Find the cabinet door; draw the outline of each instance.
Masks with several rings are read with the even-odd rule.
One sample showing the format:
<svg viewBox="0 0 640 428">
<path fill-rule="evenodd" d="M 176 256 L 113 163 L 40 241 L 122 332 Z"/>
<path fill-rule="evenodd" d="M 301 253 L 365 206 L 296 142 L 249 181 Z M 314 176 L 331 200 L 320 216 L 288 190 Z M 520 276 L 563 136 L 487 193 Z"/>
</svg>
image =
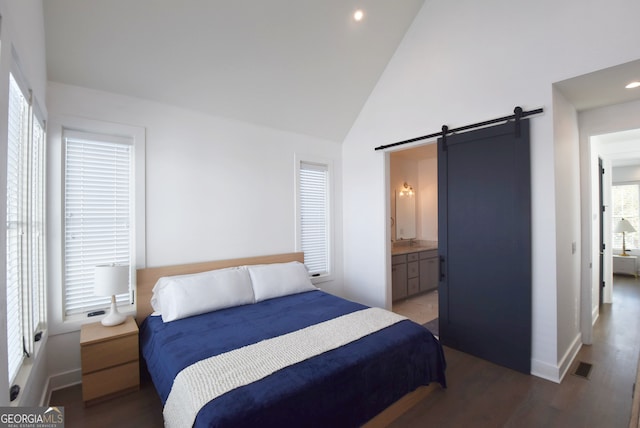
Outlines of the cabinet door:
<svg viewBox="0 0 640 428">
<path fill-rule="evenodd" d="M 420 289 L 419 288 L 419 280 L 418 276 L 413 278 L 409 278 L 407 282 L 407 290 L 408 296 L 410 296 L 419 293 Z"/>
<path fill-rule="evenodd" d="M 415 261 L 407 263 L 407 277 L 410 278 L 415 278 L 419 276 L 419 263 L 418 261 Z"/>
<path fill-rule="evenodd" d="M 407 263 L 403 264 L 396 264 L 392 266 L 392 300 L 397 300 L 403 298 L 407 296 Z"/>
<path fill-rule="evenodd" d="M 433 290 L 438 287 L 438 258 L 437 257 L 433 258 L 420 260 L 420 292 L 424 291 Z"/>
</svg>

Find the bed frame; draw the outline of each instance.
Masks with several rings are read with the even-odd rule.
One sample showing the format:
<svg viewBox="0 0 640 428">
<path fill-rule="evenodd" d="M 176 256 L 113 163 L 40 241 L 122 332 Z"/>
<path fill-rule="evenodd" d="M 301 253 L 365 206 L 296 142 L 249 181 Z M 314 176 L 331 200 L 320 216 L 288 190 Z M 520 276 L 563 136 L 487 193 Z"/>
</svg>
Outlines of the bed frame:
<svg viewBox="0 0 640 428">
<path fill-rule="evenodd" d="M 153 288 L 158 279 L 164 276 L 180 275 L 203 272 L 211 270 L 238 266 L 275 263 L 282 263 L 294 261 L 304 262 L 304 254 L 300 252 L 213 261 L 197 263 L 138 269 L 137 274 L 137 311 L 136 320 L 139 326 L 153 311 L 150 302 Z M 386 427 L 409 409 L 422 400 L 433 391 L 440 388 L 433 383 L 431 385 L 421 387 L 406 395 L 383 411 L 364 425 L 363 428 L 371 428 Z"/>
</svg>

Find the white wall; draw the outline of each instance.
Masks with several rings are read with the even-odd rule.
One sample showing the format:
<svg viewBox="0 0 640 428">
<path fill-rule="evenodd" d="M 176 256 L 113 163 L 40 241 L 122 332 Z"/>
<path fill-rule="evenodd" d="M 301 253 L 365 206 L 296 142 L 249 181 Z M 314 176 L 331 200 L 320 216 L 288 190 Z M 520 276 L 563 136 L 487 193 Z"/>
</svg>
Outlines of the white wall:
<svg viewBox="0 0 640 428">
<path fill-rule="evenodd" d="M 626 166 L 614 167 L 612 170 L 612 179 L 613 183 L 622 183 L 629 182 L 640 181 L 640 164 L 635 166 Z M 637 141 L 638 146 L 640 147 L 640 141 Z"/>
<path fill-rule="evenodd" d="M 46 76 L 44 27 L 43 20 L 42 1 L 36 0 L 12 1 L 0 0 L 1 29 L 0 72 L 0 132 L 2 139 L 0 154 L 0 189 L 3 189 L 0 198 L 0 222 L 6 225 L 6 201 L 7 129 L 9 74 L 11 67 L 16 65 L 12 53 L 12 47 L 17 54 L 21 71 L 31 88 L 35 98 L 46 116 L 45 100 Z M 39 350 L 31 361 L 32 367 L 29 373 L 27 382 L 22 384 L 22 389 L 18 400 L 21 405 L 38 405 L 46 378 L 43 356 L 46 352 L 46 335 L 39 345 Z M 6 377 L 7 370 L 6 339 L 6 281 L 2 280 L 0 288 L 0 304 L 2 316 L 0 316 L 0 372 L 5 374 L 0 379 L 0 406 L 9 405 L 9 387 Z M 0 253 L 2 260 L 6 260 L 6 239 L 5 228 L 0 228 Z M 0 264 L 0 276 L 6 279 L 6 261 Z"/>
<path fill-rule="evenodd" d="M 47 95 L 50 116 L 74 116 L 146 128 L 146 263 L 147 267 L 220 259 L 289 252 L 295 251 L 294 154 L 322 157 L 334 161 L 335 221 L 335 273 L 333 281 L 319 284 L 326 291 L 342 294 L 342 257 L 340 236 L 342 232 L 340 144 L 310 137 L 219 118 L 180 108 L 128 97 L 50 82 Z M 65 376 L 71 371 L 77 379 L 79 365 L 79 350 L 77 331 L 50 337 L 49 369 L 52 374 Z M 53 164 L 49 170 L 50 183 L 59 182 L 60 167 Z M 49 229 L 61 227 L 60 212 L 49 217 Z M 59 289 L 59 265 L 50 268 Z M 61 242 L 49 242 L 53 249 L 61 248 Z"/>
<path fill-rule="evenodd" d="M 563 267 L 557 269 L 557 321 L 558 359 L 561 377 L 565 374 L 581 346 L 580 327 L 580 283 L 581 253 L 580 216 L 580 173 L 579 156 L 575 156 L 579 151 L 578 116 L 575 109 L 559 91 L 553 88 L 553 102 L 556 180 L 555 187 L 557 231 L 556 236 L 557 265 Z"/>
<path fill-rule="evenodd" d="M 419 209 L 420 215 L 418 219 L 419 223 L 420 239 L 430 241 L 438 241 L 438 206 L 437 201 L 438 189 L 437 158 L 432 158 L 419 161 L 419 184 L 420 192 L 418 196 Z"/>
<path fill-rule="evenodd" d="M 444 124 L 454 127 L 505 115 L 518 105 L 526 109 L 545 107 L 545 115 L 531 119 L 533 314 L 532 373 L 557 381 L 561 376 L 558 356 L 568 351 L 560 348 L 557 337 L 558 289 L 558 270 L 574 269 L 558 263 L 556 252 L 556 228 L 565 226 L 556 222 L 555 192 L 556 170 L 553 125 L 552 83 L 638 58 L 640 54 L 637 43 L 640 33 L 635 18 L 640 11 L 640 3 L 623 0 L 584 3 L 578 0 L 529 2 L 460 0 L 454 3 L 435 1 L 425 3 L 365 105 L 344 143 L 343 158 L 345 195 L 358 191 L 362 197 L 357 200 L 344 199 L 344 286 L 349 295 L 366 303 L 386 307 L 390 306 L 389 248 L 385 238 L 388 176 L 386 154 L 374 151 L 374 147 L 437 131 Z"/>
</svg>

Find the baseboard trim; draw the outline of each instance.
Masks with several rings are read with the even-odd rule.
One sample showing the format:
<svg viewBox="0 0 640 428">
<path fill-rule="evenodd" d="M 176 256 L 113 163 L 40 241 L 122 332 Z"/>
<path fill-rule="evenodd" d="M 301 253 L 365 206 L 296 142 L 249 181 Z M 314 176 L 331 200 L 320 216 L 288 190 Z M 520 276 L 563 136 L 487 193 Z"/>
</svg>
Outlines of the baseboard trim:
<svg viewBox="0 0 640 428">
<path fill-rule="evenodd" d="M 582 340 L 581 335 L 582 334 L 578 333 L 569 348 L 565 353 L 559 364 L 560 374 L 559 378 L 561 382 L 564 377 L 569 370 L 582 346 Z"/>
<path fill-rule="evenodd" d="M 532 359 L 531 362 L 531 375 L 556 383 L 560 383 L 559 372 L 559 367 L 555 366 L 549 364 L 538 360 Z"/>
<path fill-rule="evenodd" d="M 531 362 L 532 366 L 531 373 L 533 375 L 559 384 L 569 370 L 582 346 L 581 335 L 579 332 L 572 342 L 571 346 L 569 348 L 565 353 L 558 365 L 552 365 L 538 360 L 532 359 Z"/>
<path fill-rule="evenodd" d="M 81 369 L 72 370 L 54 375 L 48 377 L 45 389 L 41 398 L 41 406 L 48 406 L 51 397 L 51 393 L 56 390 L 61 389 L 81 383 L 82 380 Z"/>
<path fill-rule="evenodd" d="M 629 428 L 638 428 L 640 425 L 640 359 L 639 359 L 636 376 L 636 380 L 634 384 L 633 393 L 631 414 Z"/>
</svg>

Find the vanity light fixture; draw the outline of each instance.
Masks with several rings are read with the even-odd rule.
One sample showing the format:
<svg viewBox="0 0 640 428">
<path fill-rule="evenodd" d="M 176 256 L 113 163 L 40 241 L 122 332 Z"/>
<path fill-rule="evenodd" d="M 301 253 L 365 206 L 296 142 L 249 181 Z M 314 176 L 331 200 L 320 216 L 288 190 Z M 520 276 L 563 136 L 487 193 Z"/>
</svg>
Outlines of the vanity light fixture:
<svg viewBox="0 0 640 428">
<path fill-rule="evenodd" d="M 631 82 L 624 87 L 627 89 L 632 89 L 640 87 L 640 81 L 634 81 L 632 82 Z"/>
<path fill-rule="evenodd" d="M 400 197 L 406 196 L 411 197 L 414 195 L 414 191 L 412 187 L 406 182 L 404 182 L 403 187 L 400 191 L 399 194 Z"/>
</svg>

